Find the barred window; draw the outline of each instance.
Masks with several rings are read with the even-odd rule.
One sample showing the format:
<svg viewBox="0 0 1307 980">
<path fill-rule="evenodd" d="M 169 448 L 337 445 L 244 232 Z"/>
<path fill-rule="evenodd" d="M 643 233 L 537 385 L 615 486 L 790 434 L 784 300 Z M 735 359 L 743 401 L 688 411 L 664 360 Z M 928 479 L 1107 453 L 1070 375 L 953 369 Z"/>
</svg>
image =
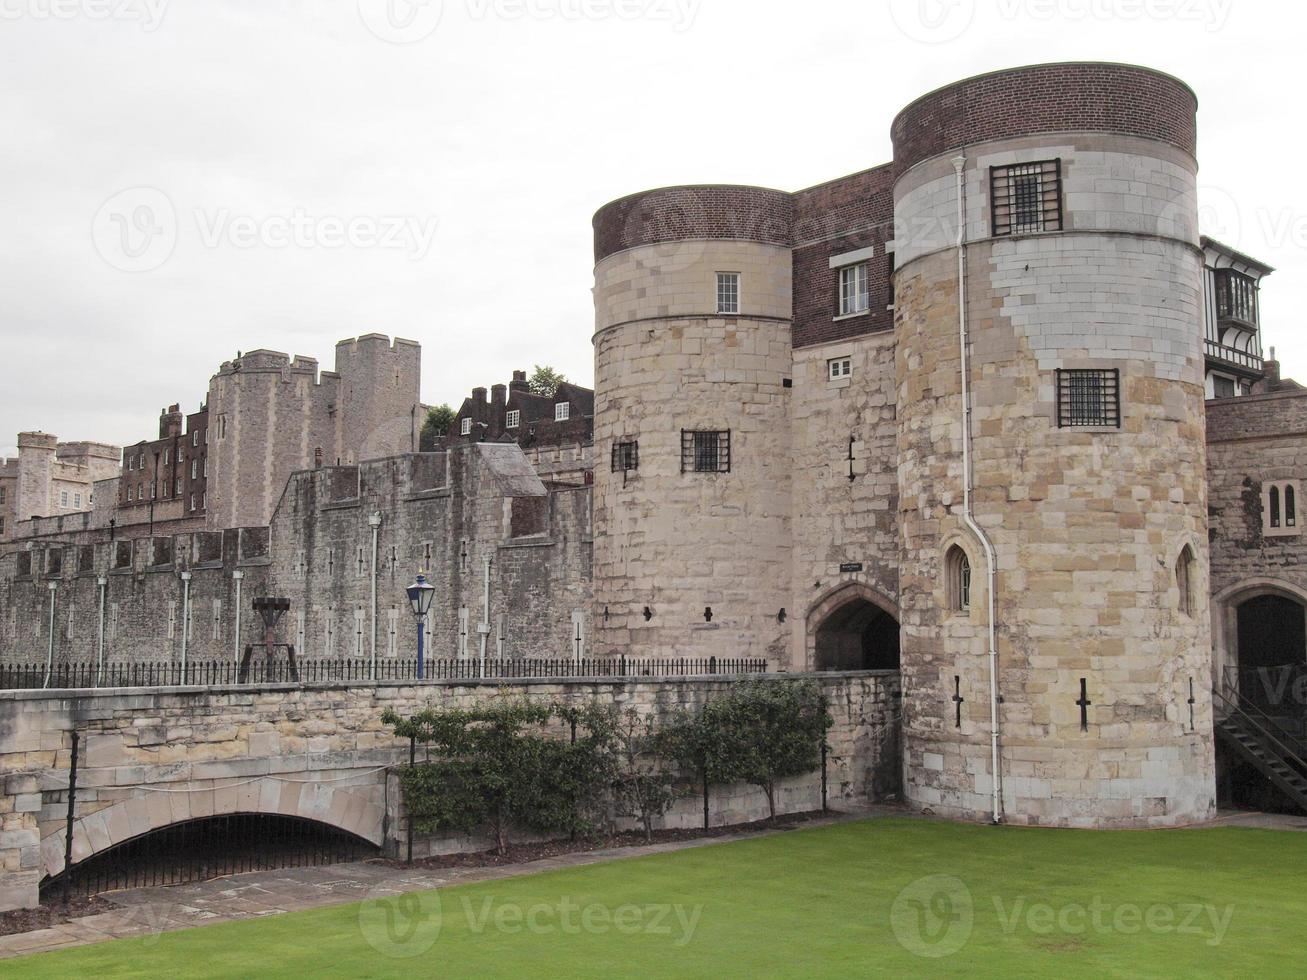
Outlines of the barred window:
<svg viewBox="0 0 1307 980">
<path fill-rule="evenodd" d="M 852 315 L 866 312 L 870 309 L 869 294 L 869 277 L 868 266 L 866 262 L 844 267 L 839 270 L 839 315 Z"/>
<path fill-rule="evenodd" d="M 717 272 L 717 312 L 724 314 L 738 314 L 740 309 L 739 305 L 740 295 L 740 274 L 733 272 Z"/>
<path fill-rule="evenodd" d="M 682 430 L 681 472 L 699 472 L 722 473 L 730 472 L 730 430 Z"/>
<path fill-rule="evenodd" d="M 1105 370 L 1091 369 L 1070 370 L 1061 368 L 1057 372 L 1057 427 L 1120 427 L 1119 371 L 1115 369 Z"/>
<path fill-rule="evenodd" d="M 996 236 L 1062 229 L 1062 197 L 1060 159 L 990 168 L 991 212 L 992 234 Z"/>
<path fill-rule="evenodd" d="M 638 441 L 613 442 L 611 468 L 613 472 L 638 470 Z"/>
</svg>

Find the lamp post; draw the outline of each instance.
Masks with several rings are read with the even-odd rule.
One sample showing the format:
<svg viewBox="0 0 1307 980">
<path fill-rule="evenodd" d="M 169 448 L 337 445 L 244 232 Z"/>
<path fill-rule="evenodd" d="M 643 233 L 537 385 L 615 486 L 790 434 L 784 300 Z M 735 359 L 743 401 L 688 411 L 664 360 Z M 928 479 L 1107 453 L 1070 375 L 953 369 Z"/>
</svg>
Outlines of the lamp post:
<svg viewBox="0 0 1307 980">
<path fill-rule="evenodd" d="M 423 624 L 431 606 L 435 590 L 433 586 L 427 582 L 424 573 L 418 573 L 415 581 L 405 590 L 416 618 L 418 631 L 417 640 L 417 679 L 422 680 L 424 676 L 423 641 Z"/>
<path fill-rule="evenodd" d="M 107 596 L 107 588 L 108 580 L 107 576 L 102 575 L 97 578 L 99 593 L 98 629 L 97 648 L 97 665 L 96 684 L 97 688 L 102 684 L 104 667 L 105 645 L 105 611 Z"/>
</svg>

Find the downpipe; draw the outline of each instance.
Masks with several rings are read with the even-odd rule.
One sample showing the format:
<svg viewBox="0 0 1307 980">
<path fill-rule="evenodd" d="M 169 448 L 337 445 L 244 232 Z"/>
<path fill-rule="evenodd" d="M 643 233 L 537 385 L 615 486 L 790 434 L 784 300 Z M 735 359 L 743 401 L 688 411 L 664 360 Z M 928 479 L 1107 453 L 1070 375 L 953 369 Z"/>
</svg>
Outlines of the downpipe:
<svg viewBox="0 0 1307 980">
<path fill-rule="evenodd" d="M 370 677 L 374 682 L 377 677 L 377 626 L 378 604 L 378 561 L 379 533 L 382 522 L 382 514 L 377 510 L 369 516 L 368 522 L 371 528 L 370 612 Z"/>
<path fill-rule="evenodd" d="M 107 599 L 107 587 L 108 581 L 107 576 L 100 575 L 97 580 L 99 595 L 99 602 L 97 632 L 97 665 L 96 684 L 97 688 L 103 684 L 103 677 L 105 654 L 105 619 Z"/>
<path fill-rule="evenodd" d="M 49 597 L 49 630 L 47 660 L 42 688 L 48 688 L 51 683 L 55 637 L 57 582 L 50 581 L 47 586 Z"/>
<path fill-rule="evenodd" d="M 967 312 L 965 182 L 964 171 L 967 157 L 960 155 L 952 160 L 956 175 L 957 205 L 958 307 L 962 414 L 963 489 L 963 522 L 982 544 L 987 564 L 987 637 L 988 642 L 992 792 L 991 824 L 999 824 L 1003 818 L 999 742 L 998 671 L 996 635 L 996 557 L 991 541 L 974 518 L 972 510 L 971 419 L 969 372 L 969 333 Z"/>
<path fill-rule="evenodd" d="M 484 559 L 483 602 L 483 619 L 478 625 L 478 631 L 480 635 L 480 655 L 479 676 L 485 678 L 486 661 L 488 637 L 491 629 L 490 622 L 490 574 L 492 559 L 488 554 Z"/>
<path fill-rule="evenodd" d="M 190 627 L 190 595 L 191 575 L 190 571 L 182 571 L 181 576 L 183 587 L 183 602 L 181 627 L 182 631 L 181 638 L 181 682 L 183 686 L 187 684 L 188 678 L 188 642 Z"/>
</svg>

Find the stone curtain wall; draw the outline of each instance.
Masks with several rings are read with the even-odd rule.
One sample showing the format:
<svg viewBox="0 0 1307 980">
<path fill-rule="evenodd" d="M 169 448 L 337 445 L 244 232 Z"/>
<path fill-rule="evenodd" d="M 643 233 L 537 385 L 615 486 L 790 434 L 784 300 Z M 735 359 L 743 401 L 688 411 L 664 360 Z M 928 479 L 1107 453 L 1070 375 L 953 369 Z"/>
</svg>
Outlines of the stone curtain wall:
<svg viewBox="0 0 1307 980">
<path fill-rule="evenodd" d="M 184 586 L 179 574 L 190 570 L 191 623 L 187 646 L 188 661 L 236 658 L 235 612 L 236 590 L 233 572 L 239 570 L 245 575 L 242 585 L 241 644 L 261 639 L 261 627 L 250 605 L 253 596 L 267 594 L 269 563 L 266 527 L 150 538 L 146 537 L 85 544 L 52 543 L 0 558 L 0 663 L 21 664 L 43 663 L 49 650 L 50 581 L 55 581 L 54 664 L 94 662 L 98 652 L 99 576 L 105 576 L 105 663 L 130 661 L 162 663 L 179 662 L 181 654 Z"/>
<path fill-rule="evenodd" d="M 1222 682 L 1225 667 L 1237 663 L 1237 606 L 1256 594 L 1275 593 L 1307 604 L 1307 543 L 1302 532 L 1267 536 L 1264 532 L 1264 482 L 1295 480 L 1297 489 L 1297 528 L 1306 526 L 1302 493 L 1307 475 L 1307 389 L 1211 401 L 1207 402 L 1208 493 L 1214 663 L 1214 681 Z"/>
<path fill-rule="evenodd" d="M 82 735 L 73 852 L 75 862 L 144 832 L 184 820 L 236 812 L 276 813 L 320 820 L 394 850 L 407 830 L 392 787 L 388 798 L 382 767 L 407 761 L 408 747 L 379 722 L 386 707 L 407 715 L 428 706 L 470 706 L 479 699 L 522 696 L 543 702 L 587 703 L 591 700 L 665 714 L 697 706 L 736 683 L 730 678 L 681 678 L 634 681 L 500 681 L 361 685 L 281 685 L 252 688 L 0 693 L 0 910 L 36 905 L 39 880 L 62 869 L 71 730 Z M 829 795 L 833 803 L 878 800 L 897 792 L 899 767 L 897 678 L 889 673 L 814 675 L 830 698 L 835 724 L 830 734 Z M 714 824 L 764 818 L 767 807 L 762 792 L 743 785 L 713 790 Z M 819 807 L 820 775 L 789 781 L 780 793 L 778 809 L 788 813 Z M 474 849 L 485 843 L 469 839 L 418 841 L 417 853 Z M 685 801 L 668 817 L 667 826 L 693 826 L 702 810 L 697 797 Z"/>
</svg>

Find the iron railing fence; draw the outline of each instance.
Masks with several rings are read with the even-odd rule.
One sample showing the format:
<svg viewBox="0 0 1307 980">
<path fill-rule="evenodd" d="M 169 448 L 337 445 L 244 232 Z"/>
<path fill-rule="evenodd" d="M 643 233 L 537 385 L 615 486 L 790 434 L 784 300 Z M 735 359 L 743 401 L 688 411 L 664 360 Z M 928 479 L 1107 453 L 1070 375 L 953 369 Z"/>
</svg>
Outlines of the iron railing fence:
<svg viewBox="0 0 1307 980">
<path fill-rule="evenodd" d="M 157 687 L 162 686 L 221 686 L 245 684 L 392 681 L 417 681 L 417 659 L 377 658 L 375 669 L 368 658 L 343 659 L 299 659 L 293 666 L 285 660 L 258 660 L 245 667 L 231 660 L 200 660 L 183 665 L 179 662 L 107 662 L 102 669 L 94 662 L 56 663 L 47 671 L 46 664 L 0 664 L 0 690 Z M 766 658 L 551 658 L 487 659 L 483 672 L 478 658 L 427 659 L 424 663 L 423 679 L 427 681 L 486 678 L 494 679 L 646 677 L 762 673 L 768 670 Z"/>
</svg>

